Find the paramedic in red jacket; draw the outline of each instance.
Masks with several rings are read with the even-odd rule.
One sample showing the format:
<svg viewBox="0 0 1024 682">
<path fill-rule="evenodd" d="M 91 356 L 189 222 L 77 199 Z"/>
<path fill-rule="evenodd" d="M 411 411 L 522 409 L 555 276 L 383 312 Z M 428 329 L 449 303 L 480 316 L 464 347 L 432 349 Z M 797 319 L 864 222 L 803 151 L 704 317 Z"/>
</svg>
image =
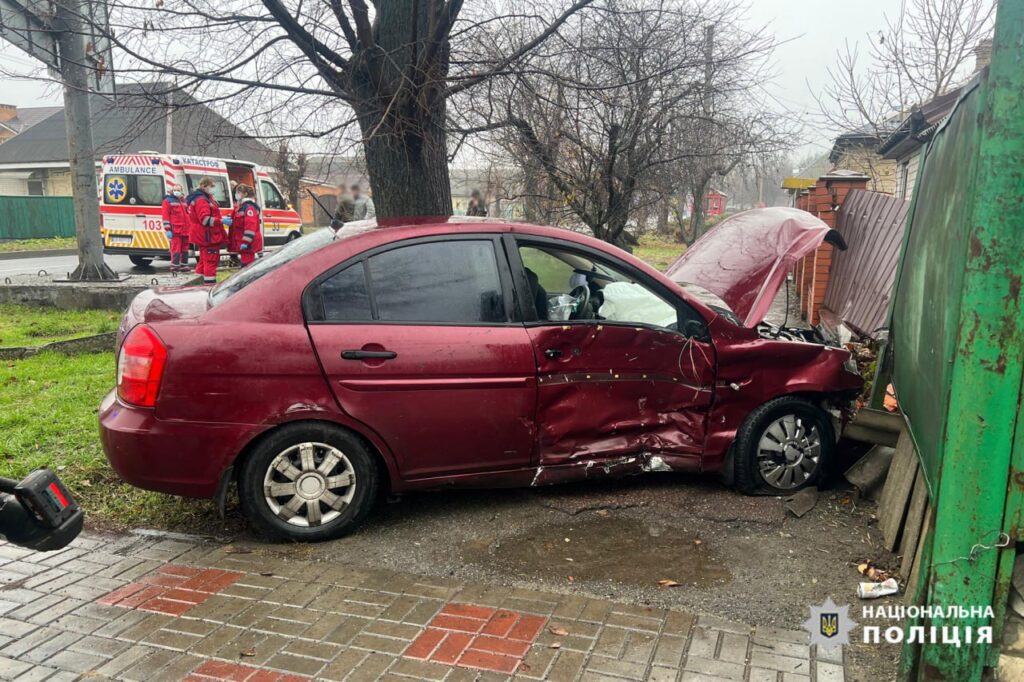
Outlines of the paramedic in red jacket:
<svg viewBox="0 0 1024 682">
<path fill-rule="evenodd" d="M 162 217 L 163 227 L 168 238 L 172 272 L 180 271 L 188 266 L 190 219 L 181 188 L 176 185 L 170 185 L 170 191 L 164 198 L 162 204 Z"/>
<path fill-rule="evenodd" d="M 190 218 L 190 240 L 199 252 L 199 260 L 195 273 L 204 276 L 204 283 L 209 284 L 215 283 L 221 248 L 228 240 L 223 226 L 231 226 L 231 217 L 222 218 L 220 208 L 212 196 L 216 182 L 213 178 L 203 177 L 200 181 L 197 189 L 190 194 L 187 201 Z"/>
<path fill-rule="evenodd" d="M 260 208 L 256 202 L 253 188 L 245 184 L 240 183 L 235 188 L 235 197 L 236 207 L 232 216 L 232 221 L 229 232 L 229 251 L 239 253 L 239 258 L 243 267 L 251 263 L 256 259 L 256 255 L 263 250 L 263 241 L 260 216 Z"/>
</svg>

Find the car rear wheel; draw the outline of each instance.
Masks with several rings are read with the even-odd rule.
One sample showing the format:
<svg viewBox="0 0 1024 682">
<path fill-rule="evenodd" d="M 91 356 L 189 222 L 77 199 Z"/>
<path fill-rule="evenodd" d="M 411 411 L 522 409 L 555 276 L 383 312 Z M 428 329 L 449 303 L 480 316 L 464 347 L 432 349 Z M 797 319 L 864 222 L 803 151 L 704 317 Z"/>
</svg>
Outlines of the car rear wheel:
<svg viewBox="0 0 1024 682">
<path fill-rule="evenodd" d="M 376 499 L 378 473 L 372 456 L 360 440 L 345 430 L 326 424 L 297 424 L 283 427 L 258 444 L 242 466 L 239 478 L 240 500 L 244 514 L 256 528 L 271 536 L 301 541 L 320 541 L 336 538 L 351 532 L 362 523 Z"/>
<path fill-rule="evenodd" d="M 788 494 L 820 482 L 826 474 L 833 460 L 836 446 L 831 417 L 820 407 L 802 398 L 786 396 L 768 402 L 754 410 L 745 421 L 737 433 L 735 470 L 736 484 L 741 491 L 749 493 Z"/>
<path fill-rule="evenodd" d="M 138 267 L 147 267 L 151 265 L 153 258 L 144 256 L 130 255 L 129 259 L 132 264 Z"/>
</svg>

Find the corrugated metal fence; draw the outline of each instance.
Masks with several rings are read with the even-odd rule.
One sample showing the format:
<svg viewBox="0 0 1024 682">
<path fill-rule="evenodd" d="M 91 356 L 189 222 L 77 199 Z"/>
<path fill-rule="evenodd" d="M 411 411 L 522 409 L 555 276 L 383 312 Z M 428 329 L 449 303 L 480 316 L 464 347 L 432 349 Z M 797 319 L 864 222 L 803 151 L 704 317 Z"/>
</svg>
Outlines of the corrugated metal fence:
<svg viewBox="0 0 1024 682">
<path fill-rule="evenodd" d="M 75 227 L 72 198 L 63 196 L 56 197 L 38 196 L 0 196 L 0 239 L 20 239 L 62 237 L 75 237 Z"/>
<path fill-rule="evenodd" d="M 830 281 L 823 305 L 860 334 L 870 335 L 885 324 L 909 202 L 885 194 L 863 190 L 855 190 L 850 192 L 839 213 L 837 228 L 849 246 L 846 251 L 834 250 Z"/>
</svg>

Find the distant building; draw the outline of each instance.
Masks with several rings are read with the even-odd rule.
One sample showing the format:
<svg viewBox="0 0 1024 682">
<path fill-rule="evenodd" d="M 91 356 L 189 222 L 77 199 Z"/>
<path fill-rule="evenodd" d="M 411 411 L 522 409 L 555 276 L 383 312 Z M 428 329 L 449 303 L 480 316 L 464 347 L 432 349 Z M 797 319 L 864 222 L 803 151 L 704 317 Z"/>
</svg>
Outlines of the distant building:
<svg viewBox="0 0 1024 682">
<path fill-rule="evenodd" d="M 0 104 L 0 145 L 48 117 L 61 110 L 60 106 L 34 107 L 18 107 L 6 104 Z"/>
<path fill-rule="evenodd" d="M 828 158 L 833 167 L 845 169 L 865 175 L 869 178 L 867 189 L 894 195 L 897 187 L 895 160 L 885 158 L 877 151 L 882 138 L 872 130 L 865 128 L 859 131 L 844 133 L 835 139 Z"/>
<path fill-rule="evenodd" d="M 207 106 L 178 91 L 168 96 L 160 83 L 120 85 L 116 99 L 106 95 L 95 94 L 90 96 L 97 163 L 106 154 L 148 151 L 239 159 L 273 167 L 275 152 Z M 0 194 L 64 196 L 71 194 L 67 139 L 63 107 L 56 107 L 52 112 L 0 145 Z"/>
<path fill-rule="evenodd" d="M 896 179 L 895 196 L 902 199 L 911 199 L 917 180 L 917 173 L 923 148 L 932 138 L 939 125 L 953 109 L 967 85 L 950 91 L 914 108 L 911 112 L 889 136 L 879 145 L 878 152 L 883 158 L 896 163 Z"/>
<path fill-rule="evenodd" d="M 726 210 L 728 196 L 719 190 L 712 190 L 707 192 L 704 199 L 705 216 L 709 218 L 719 216 L 724 214 Z"/>
</svg>

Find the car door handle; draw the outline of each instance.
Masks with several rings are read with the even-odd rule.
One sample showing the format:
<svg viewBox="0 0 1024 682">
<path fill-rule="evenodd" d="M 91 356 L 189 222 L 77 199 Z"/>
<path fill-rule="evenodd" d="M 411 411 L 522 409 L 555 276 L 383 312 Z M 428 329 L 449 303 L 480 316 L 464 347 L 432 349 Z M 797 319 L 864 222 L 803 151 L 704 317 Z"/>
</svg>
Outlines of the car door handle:
<svg viewBox="0 0 1024 682">
<path fill-rule="evenodd" d="M 544 350 L 544 354 L 547 358 L 554 359 L 562 356 L 562 350 L 553 348 L 551 349 Z"/>
<path fill-rule="evenodd" d="M 387 360 L 397 358 L 397 353 L 393 351 L 348 350 L 344 350 L 340 353 L 342 358 L 348 360 L 379 359 Z"/>
</svg>

